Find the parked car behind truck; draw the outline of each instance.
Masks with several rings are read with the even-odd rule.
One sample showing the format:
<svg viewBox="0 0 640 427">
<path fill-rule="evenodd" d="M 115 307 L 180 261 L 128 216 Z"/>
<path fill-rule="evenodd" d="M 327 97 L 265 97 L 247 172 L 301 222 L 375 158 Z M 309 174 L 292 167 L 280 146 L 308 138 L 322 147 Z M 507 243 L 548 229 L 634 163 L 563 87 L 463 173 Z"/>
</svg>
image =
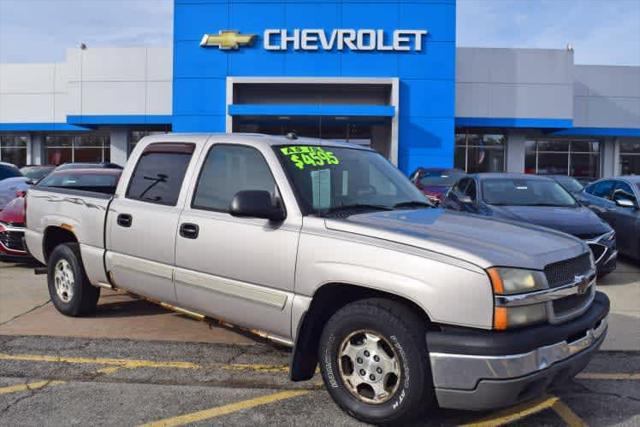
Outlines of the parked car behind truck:
<svg viewBox="0 0 640 427">
<path fill-rule="evenodd" d="M 618 236 L 618 248 L 622 254 L 640 261 L 640 176 L 635 175 L 602 179 L 588 186 L 577 196 L 581 203 L 590 208 L 599 216 L 614 228 Z"/>
<path fill-rule="evenodd" d="M 56 171 L 42 178 L 38 188 L 44 189 L 49 188 L 90 191 L 108 194 L 114 194 L 121 171 L 116 169 L 73 169 Z M 25 184 L 26 188 L 20 187 L 14 194 L 14 198 L 0 210 L 0 257 L 7 256 L 13 258 L 31 258 L 24 244 L 25 218 L 25 198 L 26 192 L 30 186 Z M 0 182 L 0 188 L 5 183 L 11 179 Z M 0 190 L 0 201 L 3 193 Z"/>
<path fill-rule="evenodd" d="M 584 241 L 534 226 L 522 226 L 430 208 L 419 191 L 382 156 L 367 148 L 329 141 L 240 134 L 202 135 L 171 134 L 144 138 L 134 149 L 113 197 L 99 193 L 34 187 L 27 195 L 27 245 L 35 257 L 48 265 L 48 289 L 57 310 L 72 317 L 94 313 L 101 288 L 119 288 L 246 327 L 265 331 L 270 337 L 294 347 L 290 375 L 295 382 L 312 378 L 318 365 L 331 396 L 348 414 L 369 423 L 401 423 L 423 416 L 437 403 L 448 408 L 483 409 L 504 406 L 539 396 L 550 383 L 581 371 L 607 335 L 608 297 L 596 291 L 594 261 Z"/>
<path fill-rule="evenodd" d="M 587 208 L 580 205 L 570 193 L 554 180 L 548 177 L 513 173 L 482 173 L 471 175 L 458 181 L 447 195 L 443 206 L 448 209 L 502 219 L 535 224 L 570 234 L 585 241 L 589 245 L 594 257 L 598 274 L 603 276 L 615 270 L 617 262 L 616 233 L 610 226 Z"/>
</svg>

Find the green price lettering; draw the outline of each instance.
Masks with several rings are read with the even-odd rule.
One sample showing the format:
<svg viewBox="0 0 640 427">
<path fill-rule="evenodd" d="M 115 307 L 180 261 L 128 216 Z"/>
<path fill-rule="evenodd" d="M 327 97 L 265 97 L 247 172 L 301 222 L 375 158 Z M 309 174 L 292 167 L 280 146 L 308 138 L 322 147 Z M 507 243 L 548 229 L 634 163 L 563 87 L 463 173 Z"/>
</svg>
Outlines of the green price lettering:
<svg viewBox="0 0 640 427">
<path fill-rule="evenodd" d="M 289 159 L 298 169 L 303 170 L 307 165 L 316 167 L 326 165 L 336 165 L 340 163 L 339 159 L 331 152 L 320 147 L 308 146 L 288 146 L 280 148 L 280 149 L 283 154 L 289 158 Z"/>
</svg>

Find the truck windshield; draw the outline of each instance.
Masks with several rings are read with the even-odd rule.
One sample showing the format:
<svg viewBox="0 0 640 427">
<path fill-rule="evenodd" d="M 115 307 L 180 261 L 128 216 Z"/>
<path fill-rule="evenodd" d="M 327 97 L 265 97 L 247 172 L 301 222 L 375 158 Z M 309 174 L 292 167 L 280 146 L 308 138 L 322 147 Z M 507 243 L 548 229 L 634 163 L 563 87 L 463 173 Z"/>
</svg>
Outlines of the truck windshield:
<svg viewBox="0 0 640 427">
<path fill-rule="evenodd" d="M 286 146 L 273 147 L 288 175 L 305 213 L 309 214 L 328 215 L 334 212 L 352 209 L 356 211 L 422 208 L 431 206 L 420 192 L 403 174 L 381 155 L 376 152 L 358 149 L 312 145 Z"/>
</svg>

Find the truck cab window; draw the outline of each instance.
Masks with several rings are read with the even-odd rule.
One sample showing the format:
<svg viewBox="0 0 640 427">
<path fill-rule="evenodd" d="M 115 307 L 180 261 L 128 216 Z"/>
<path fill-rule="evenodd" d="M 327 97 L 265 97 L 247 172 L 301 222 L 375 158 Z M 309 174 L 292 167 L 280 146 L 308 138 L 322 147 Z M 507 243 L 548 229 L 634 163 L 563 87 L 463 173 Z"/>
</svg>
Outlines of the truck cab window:
<svg viewBox="0 0 640 427">
<path fill-rule="evenodd" d="M 165 150 L 153 148 L 149 146 L 141 156 L 131 178 L 126 197 L 130 199 L 171 206 L 176 205 L 184 177 L 192 155 L 192 150 L 179 149 L 171 151 L 171 146 Z"/>
<path fill-rule="evenodd" d="M 277 187 L 268 165 L 260 152 L 254 148 L 240 145 L 217 144 L 210 150 L 204 163 L 202 169 L 193 198 L 192 208 L 228 212 L 232 200 L 236 193 L 247 190 L 261 190 L 268 191 L 275 198 L 277 194 Z"/>
</svg>

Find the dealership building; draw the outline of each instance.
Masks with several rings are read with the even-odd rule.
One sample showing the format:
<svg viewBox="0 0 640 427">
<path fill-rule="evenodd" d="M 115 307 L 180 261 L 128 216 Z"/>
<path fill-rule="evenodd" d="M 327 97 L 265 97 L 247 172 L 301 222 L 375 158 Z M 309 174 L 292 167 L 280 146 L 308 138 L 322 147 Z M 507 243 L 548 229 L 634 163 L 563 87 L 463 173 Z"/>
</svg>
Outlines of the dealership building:
<svg viewBox="0 0 640 427">
<path fill-rule="evenodd" d="M 113 48 L 85 46 L 68 49 L 63 62 L 32 64 L 0 64 L 0 160 L 20 165 L 88 161 L 108 161 L 123 164 L 140 137 L 156 132 L 256 132 L 282 135 L 294 131 L 299 135 L 346 141 L 371 146 L 408 173 L 418 167 L 457 167 L 470 172 L 503 171 L 567 175 L 590 178 L 640 172 L 640 67 L 589 65 L 575 65 L 572 49 L 456 48 L 456 5 L 454 0 L 316 1 L 299 0 L 257 1 L 175 0 L 172 46 Z"/>
</svg>

